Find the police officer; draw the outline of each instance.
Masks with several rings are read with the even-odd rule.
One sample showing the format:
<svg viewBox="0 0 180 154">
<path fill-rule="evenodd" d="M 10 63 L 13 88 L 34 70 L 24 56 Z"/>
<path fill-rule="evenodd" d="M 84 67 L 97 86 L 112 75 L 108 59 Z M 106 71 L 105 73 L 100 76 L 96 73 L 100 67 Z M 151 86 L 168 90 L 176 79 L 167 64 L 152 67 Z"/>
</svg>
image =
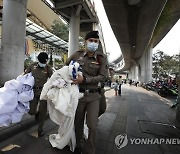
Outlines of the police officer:
<svg viewBox="0 0 180 154">
<path fill-rule="evenodd" d="M 104 82 L 107 78 L 108 74 L 107 67 L 107 59 L 105 55 L 103 53 L 97 52 L 98 47 L 99 43 L 99 36 L 97 31 L 91 31 L 86 35 L 85 40 L 85 50 L 75 52 L 72 56 L 68 58 L 66 63 L 67 65 L 69 64 L 71 60 L 73 60 L 77 61 L 80 65 L 82 69 L 83 76 L 79 76 L 74 82 L 75 84 L 79 84 L 79 92 L 84 93 L 84 97 L 79 100 L 78 106 L 76 111 L 75 120 L 75 126 L 76 140 L 77 146 L 75 150 L 75 153 L 86 153 L 91 154 L 95 154 L 96 129 L 97 128 L 99 109 L 99 103 L 101 96 L 98 92 L 98 83 L 100 82 Z M 84 124 L 85 116 L 86 114 L 86 122 L 89 129 L 89 133 L 88 138 L 85 142 L 83 136 L 83 130 Z"/>
<path fill-rule="evenodd" d="M 35 119 L 38 121 L 39 121 L 38 133 L 38 137 L 40 137 L 44 135 L 43 131 L 43 127 L 45 119 L 46 119 L 47 107 L 47 102 L 44 100 L 39 100 L 40 96 L 43 86 L 46 82 L 48 78 L 52 75 L 53 72 L 50 66 L 47 65 L 48 58 L 48 54 L 45 52 L 41 52 L 38 56 L 38 62 L 36 62 L 30 65 L 25 71 L 25 73 L 27 73 L 31 72 L 33 77 L 34 77 L 35 83 L 33 88 L 34 92 L 34 98 L 30 103 L 30 107 L 29 114 L 31 115 L 35 115 Z M 37 112 L 37 108 L 39 102 L 39 109 Z"/>
</svg>

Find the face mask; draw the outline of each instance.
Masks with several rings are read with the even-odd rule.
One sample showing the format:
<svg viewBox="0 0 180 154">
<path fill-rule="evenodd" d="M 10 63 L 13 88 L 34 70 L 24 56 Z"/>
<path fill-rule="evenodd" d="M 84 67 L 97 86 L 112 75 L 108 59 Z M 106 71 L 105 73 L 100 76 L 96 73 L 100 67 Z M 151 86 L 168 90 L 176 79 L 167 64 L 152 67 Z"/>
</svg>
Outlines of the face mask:
<svg viewBox="0 0 180 154">
<path fill-rule="evenodd" d="M 45 67 L 47 65 L 39 62 L 38 61 L 38 65 L 41 67 Z"/>
<path fill-rule="evenodd" d="M 92 42 L 87 42 L 87 49 L 92 52 L 95 52 L 98 48 L 98 43 Z"/>
</svg>

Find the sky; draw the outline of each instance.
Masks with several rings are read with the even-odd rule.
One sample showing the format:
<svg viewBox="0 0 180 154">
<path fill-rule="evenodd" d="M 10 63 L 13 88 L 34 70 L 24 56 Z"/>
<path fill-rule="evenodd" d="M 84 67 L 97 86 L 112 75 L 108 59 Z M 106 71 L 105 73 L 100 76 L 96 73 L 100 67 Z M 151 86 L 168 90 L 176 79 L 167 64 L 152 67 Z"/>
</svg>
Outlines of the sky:
<svg viewBox="0 0 180 154">
<path fill-rule="evenodd" d="M 157 46 L 154 47 L 153 52 L 157 52 L 155 51 L 160 50 L 167 54 L 171 56 L 176 54 L 180 54 L 180 18 L 175 25 L 173 27 L 161 41 L 158 45 L 157 43 Z"/>
<path fill-rule="evenodd" d="M 111 63 L 114 59 L 115 61 L 121 54 L 121 50 L 119 45 L 115 37 L 110 25 L 107 17 L 101 0 L 94 0 L 95 5 L 97 13 L 98 16 L 101 23 L 104 39 L 106 46 L 106 52 L 110 53 L 109 60 Z M 160 50 L 167 54 L 171 56 L 175 54 L 179 54 L 180 52 L 180 19 L 173 27 L 169 32 L 161 41 L 158 45 L 154 47 L 153 52 Z"/>
<path fill-rule="evenodd" d="M 95 5 L 97 13 L 98 16 L 101 23 L 104 39 L 104 41 L 106 45 L 106 52 L 111 54 L 109 56 L 109 61 L 112 62 L 112 61 L 117 59 L 121 54 L 121 50 L 119 45 L 115 37 L 110 25 L 105 11 L 101 0 L 94 0 Z"/>
</svg>

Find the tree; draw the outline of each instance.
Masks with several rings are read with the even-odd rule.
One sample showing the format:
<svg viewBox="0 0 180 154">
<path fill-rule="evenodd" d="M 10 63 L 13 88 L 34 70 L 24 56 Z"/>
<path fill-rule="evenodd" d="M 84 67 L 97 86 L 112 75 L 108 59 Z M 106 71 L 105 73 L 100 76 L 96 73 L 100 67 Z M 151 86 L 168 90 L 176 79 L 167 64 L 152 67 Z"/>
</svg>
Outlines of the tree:
<svg viewBox="0 0 180 154">
<path fill-rule="evenodd" d="M 57 20 L 54 20 L 53 23 L 52 27 L 51 25 L 52 31 L 51 32 L 55 35 L 68 42 L 69 38 L 69 26 L 68 25 L 61 22 Z"/>
<path fill-rule="evenodd" d="M 159 74 L 162 74 L 163 70 L 162 69 L 162 64 L 163 54 L 165 54 L 161 51 L 156 52 L 155 55 L 154 53 L 152 57 L 153 59 L 153 77 L 158 78 Z"/>
<path fill-rule="evenodd" d="M 84 43 L 85 40 L 83 39 L 85 38 L 79 37 L 79 45 L 80 49 L 84 49 L 85 48 Z"/>
<path fill-rule="evenodd" d="M 68 43 L 69 39 L 69 26 L 59 21 L 55 20 L 54 19 L 53 24 L 51 27 L 52 27 L 52 31 L 51 32 L 55 35 L 59 37 L 65 41 L 67 41 Z M 84 39 L 83 37 L 79 37 L 79 47 L 80 49 L 84 49 L 85 48 L 84 45 Z"/>
<path fill-rule="evenodd" d="M 172 64 L 172 73 L 178 75 L 180 64 L 180 53 L 179 55 L 177 54 L 175 55 L 173 55 L 172 58 L 173 59 Z"/>
<path fill-rule="evenodd" d="M 26 69 L 29 65 L 33 63 L 33 61 L 32 61 L 30 56 L 28 55 L 25 60 L 24 63 L 24 70 L 26 70 Z"/>
<path fill-rule="evenodd" d="M 153 77 L 157 78 L 161 76 L 164 77 L 166 77 L 173 74 L 177 74 L 178 72 L 179 59 L 179 55 L 176 55 L 170 56 L 166 54 L 162 51 L 158 50 L 157 52 L 153 54 Z"/>
</svg>

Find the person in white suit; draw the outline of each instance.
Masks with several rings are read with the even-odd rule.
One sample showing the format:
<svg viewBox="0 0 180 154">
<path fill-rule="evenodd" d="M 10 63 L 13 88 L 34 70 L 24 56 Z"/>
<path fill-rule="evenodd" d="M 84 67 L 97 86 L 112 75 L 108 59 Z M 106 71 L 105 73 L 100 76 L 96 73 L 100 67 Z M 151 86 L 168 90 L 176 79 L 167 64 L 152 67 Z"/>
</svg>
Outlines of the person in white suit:
<svg viewBox="0 0 180 154">
<path fill-rule="evenodd" d="M 74 121 L 76 109 L 78 104 L 78 99 L 84 94 L 80 94 L 78 85 L 74 84 L 71 83 L 73 83 L 73 79 L 76 79 L 78 75 L 82 75 L 78 62 L 72 61 L 69 66 L 65 66 L 58 70 L 54 72 L 50 79 L 45 83 L 41 93 L 40 99 L 43 100 L 47 100 L 47 101 L 49 112 L 50 117 L 52 121 L 59 125 L 58 134 L 52 134 L 49 136 L 49 140 L 52 146 L 58 148 L 58 149 L 62 149 L 67 145 L 71 146 L 70 147 L 71 151 L 74 151 L 76 145 L 76 141 L 74 129 Z"/>
</svg>

